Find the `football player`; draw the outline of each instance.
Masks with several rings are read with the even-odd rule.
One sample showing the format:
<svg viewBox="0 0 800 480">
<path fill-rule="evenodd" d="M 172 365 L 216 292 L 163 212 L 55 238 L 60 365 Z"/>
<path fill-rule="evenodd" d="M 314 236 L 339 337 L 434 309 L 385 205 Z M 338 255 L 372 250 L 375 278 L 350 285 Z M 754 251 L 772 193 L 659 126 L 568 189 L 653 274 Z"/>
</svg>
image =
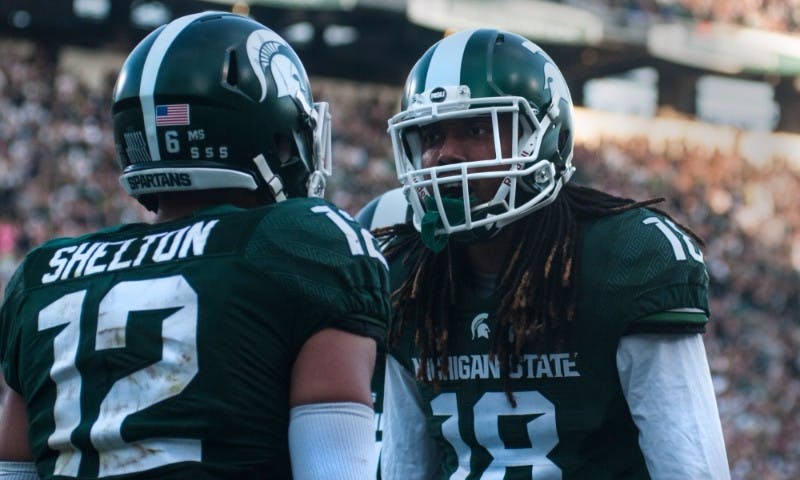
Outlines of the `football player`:
<svg viewBox="0 0 800 480">
<path fill-rule="evenodd" d="M 287 42 L 266 26 L 240 15 L 207 11 L 179 18 L 151 33 L 132 51 L 121 69 L 113 96 L 114 135 L 125 191 L 157 214 L 155 224 L 122 224 L 77 238 L 57 238 L 31 251 L 10 282 L 0 316 L 0 357 L 8 386 L 0 426 L 0 478 L 162 479 L 327 478 L 361 480 L 375 474 L 374 424 L 370 387 L 377 342 L 383 341 L 390 309 L 387 266 L 373 237 L 346 214 L 321 198 L 330 168 L 330 136 L 327 104 L 314 102 L 303 65 Z"/>
<path fill-rule="evenodd" d="M 557 65 L 538 45 L 516 34 L 491 29 L 474 29 L 451 34 L 432 46 L 411 69 L 401 100 L 401 111 L 388 121 L 398 174 L 411 220 L 379 230 L 389 262 L 395 313 L 390 327 L 383 402 L 381 468 L 383 480 L 489 478 L 554 480 L 617 478 L 728 479 L 729 472 L 718 412 L 702 337 L 708 319 L 707 274 L 698 238 L 652 205 L 659 200 L 639 202 L 568 182 L 573 173 L 573 107 L 569 90 Z M 369 204 L 359 215 L 363 225 L 376 226 L 383 218 L 399 220 L 396 191 Z"/>
</svg>

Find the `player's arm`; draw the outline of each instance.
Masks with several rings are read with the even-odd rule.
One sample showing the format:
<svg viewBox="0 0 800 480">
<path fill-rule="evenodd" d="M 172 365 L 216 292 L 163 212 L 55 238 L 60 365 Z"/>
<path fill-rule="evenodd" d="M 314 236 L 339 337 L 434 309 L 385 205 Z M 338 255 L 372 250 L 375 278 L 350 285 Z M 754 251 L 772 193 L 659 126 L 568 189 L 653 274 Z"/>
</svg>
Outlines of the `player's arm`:
<svg viewBox="0 0 800 480">
<path fill-rule="evenodd" d="M 622 388 L 634 421 L 639 431 L 639 443 L 651 477 L 667 479 L 729 479 L 730 475 L 714 390 L 702 337 L 708 321 L 707 289 L 708 277 L 700 247 L 670 219 L 642 210 L 639 216 L 633 215 L 621 231 L 629 232 L 638 237 L 638 247 L 631 250 L 630 256 L 620 258 L 633 266 L 646 265 L 630 288 L 635 299 L 628 310 L 638 314 L 629 324 L 618 346 L 616 361 Z"/>
<path fill-rule="evenodd" d="M 618 348 L 616 360 L 623 391 L 635 422 L 640 432 L 639 441 L 650 474 L 653 478 L 670 479 L 698 478 L 713 479 L 729 479 L 730 475 L 723 436 L 706 354 L 700 333 L 639 333 L 622 337 Z"/>
<path fill-rule="evenodd" d="M 374 477 L 378 465 L 374 447 L 375 437 L 370 385 L 376 354 L 376 343 L 374 339 L 328 327 L 311 336 L 302 347 L 293 367 L 290 392 L 290 408 L 289 445 L 294 478 L 299 480 L 324 478 L 361 480 Z"/>
<path fill-rule="evenodd" d="M 23 397 L 6 386 L 2 394 L 2 407 L 0 407 L 0 477 L 4 479 L 19 480 L 34 480 L 39 478 L 34 466 L 32 455 L 29 449 L 27 415 Z"/>
<path fill-rule="evenodd" d="M 441 464 L 440 452 L 435 443 L 428 434 L 426 420 L 421 397 L 414 375 L 389 354 L 386 361 L 383 408 L 383 430 L 381 454 L 381 478 L 385 480 L 425 480 L 433 477 Z"/>
</svg>

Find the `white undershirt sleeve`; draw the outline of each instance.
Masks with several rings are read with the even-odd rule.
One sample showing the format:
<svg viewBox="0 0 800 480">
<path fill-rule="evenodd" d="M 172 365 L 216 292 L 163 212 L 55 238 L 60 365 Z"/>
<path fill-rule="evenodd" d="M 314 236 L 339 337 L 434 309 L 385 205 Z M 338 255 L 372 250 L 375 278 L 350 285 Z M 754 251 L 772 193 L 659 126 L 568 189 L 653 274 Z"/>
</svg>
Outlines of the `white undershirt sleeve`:
<svg viewBox="0 0 800 480">
<path fill-rule="evenodd" d="M 38 480 L 38 473 L 33 462 L 0 461 L 0 480 Z"/>
<path fill-rule="evenodd" d="M 385 375 L 383 411 L 383 431 L 381 453 L 381 479 L 386 480 L 426 480 L 434 477 L 441 464 L 441 455 L 435 443 L 428 434 L 426 420 L 419 391 L 414 376 L 391 356 L 387 356 Z"/>
<path fill-rule="evenodd" d="M 729 480 L 730 474 L 717 405 L 701 334 L 638 334 L 623 337 L 618 347 L 616 361 L 623 392 L 639 431 L 639 442 L 651 478 L 662 480 L 708 479 Z"/>
<path fill-rule="evenodd" d="M 363 404 L 351 402 L 336 402 L 301 405 L 293 407 L 290 412 L 289 437 L 289 446 L 293 476 L 294 480 L 362 480 L 374 477 L 377 470 L 377 458 L 375 454 L 375 446 L 374 413 L 373 409 Z"/>
</svg>

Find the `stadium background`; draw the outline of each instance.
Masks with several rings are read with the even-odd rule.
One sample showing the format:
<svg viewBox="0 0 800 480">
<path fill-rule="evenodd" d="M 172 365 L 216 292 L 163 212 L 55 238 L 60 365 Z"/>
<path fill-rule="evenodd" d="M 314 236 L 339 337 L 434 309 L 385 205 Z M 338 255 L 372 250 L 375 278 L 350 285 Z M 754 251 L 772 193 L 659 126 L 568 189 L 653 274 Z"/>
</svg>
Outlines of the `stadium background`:
<svg viewBox="0 0 800 480">
<path fill-rule="evenodd" d="M 317 98 L 332 102 L 334 137 L 334 174 L 326 197 L 353 213 L 377 194 L 396 185 L 385 121 L 395 112 L 401 84 L 415 59 L 447 29 L 490 24 L 522 33 L 546 48 L 566 75 L 576 104 L 576 181 L 637 198 L 666 196 L 666 209 L 706 238 L 706 259 L 711 276 L 712 321 L 706 339 L 733 479 L 800 479 L 800 277 L 800 100 L 800 0 L 492 0 L 263 0 L 244 2 L 120 0 L 1 0 L 0 5 L 0 285 L 2 289 L 27 250 L 51 237 L 80 234 L 110 224 L 153 218 L 119 189 L 110 128 L 109 101 L 115 75 L 128 50 L 152 28 L 183 14 L 210 9 L 234 10 L 248 14 L 278 31 L 293 44 L 307 67 Z"/>
</svg>

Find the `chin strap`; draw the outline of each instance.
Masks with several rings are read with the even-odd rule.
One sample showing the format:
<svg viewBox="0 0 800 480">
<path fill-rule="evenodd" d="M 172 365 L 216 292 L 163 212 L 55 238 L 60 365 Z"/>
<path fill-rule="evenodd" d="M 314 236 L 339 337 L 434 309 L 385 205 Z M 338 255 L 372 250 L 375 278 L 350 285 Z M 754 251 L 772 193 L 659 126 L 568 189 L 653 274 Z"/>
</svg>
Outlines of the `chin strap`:
<svg viewBox="0 0 800 480">
<path fill-rule="evenodd" d="M 260 154 L 252 160 L 267 184 L 273 197 L 277 203 L 287 199 L 281 179 L 271 170 L 267 161 L 263 155 Z"/>
</svg>

